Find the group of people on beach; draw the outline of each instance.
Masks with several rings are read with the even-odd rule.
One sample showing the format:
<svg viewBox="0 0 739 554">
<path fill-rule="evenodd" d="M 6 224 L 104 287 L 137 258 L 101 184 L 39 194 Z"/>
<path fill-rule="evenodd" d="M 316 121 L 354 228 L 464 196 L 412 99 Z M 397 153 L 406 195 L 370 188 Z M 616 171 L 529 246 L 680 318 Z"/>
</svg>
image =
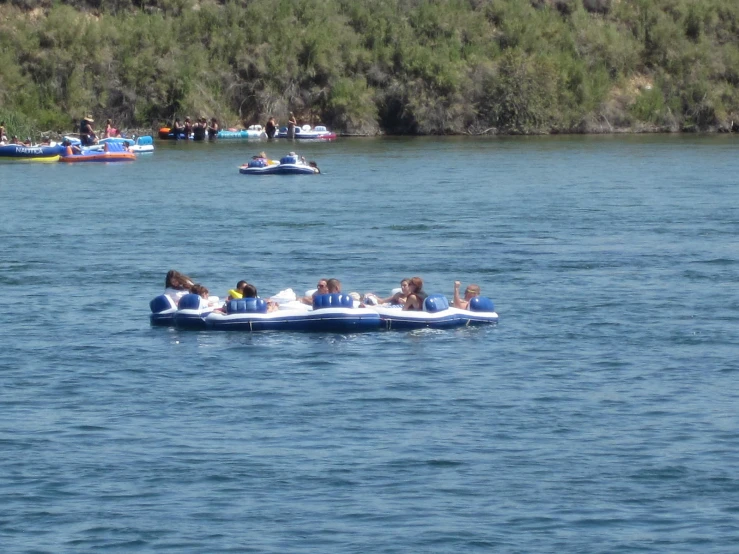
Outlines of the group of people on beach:
<svg viewBox="0 0 739 554">
<path fill-rule="evenodd" d="M 423 289 L 424 282 L 420 276 L 402 279 L 400 283 L 400 290 L 388 297 L 382 298 L 373 293 L 369 292 L 362 296 L 355 292 L 348 293 L 355 300 L 360 302 L 360 306 L 387 305 L 400 306 L 403 310 L 416 311 L 422 311 L 427 294 Z M 165 281 L 165 294 L 171 298 L 176 304 L 183 295 L 188 293 L 200 295 L 206 305 L 218 309 L 219 307 L 211 303 L 209 290 L 201 284 L 197 284 L 190 277 L 175 270 L 170 270 L 167 274 Z M 339 279 L 333 278 L 323 278 L 318 280 L 315 291 L 298 299 L 302 304 L 313 305 L 316 295 L 342 293 L 342 285 Z M 469 302 L 475 297 L 481 295 L 481 287 L 476 284 L 471 284 L 466 287 L 463 297 L 460 295 L 461 281 L 454 281 L 453 306 L 460 309 L 469 309 Z M 244 280 L 239 280 L 234 288 L 228 291 L 226 301 L 245 298 L 258 298 L 257 287 Z M 278 309 L 276 302 L 268 301 L 268 310 L 272 311 Z"/>
<path fill-rule="evenodd" d="M 182 136 L 189 138 L 192 134 L 193 140 L 204 140 L 206 137 L 209 140 L 216 140 L 220 128 L 218 120 L 214 117 L 208 119 L 205 117 L 198 118 L 193 122 L 190 117 L 186 117 L 183 123 L 176 117 L 170 131 L 177 137 Z"/>
<path fill-rule="evenodd" d="M 273 139 L 276 135 L 278 131 L 278 124 L 275 118 L 271 116 L 265 125 L 265 132 L 268 139 Z M 290 111 L 287 126 L 287 138 L 291 138 L 294 139 L 296 134 L 297 120 L 293 112 Z"/>
</svg>

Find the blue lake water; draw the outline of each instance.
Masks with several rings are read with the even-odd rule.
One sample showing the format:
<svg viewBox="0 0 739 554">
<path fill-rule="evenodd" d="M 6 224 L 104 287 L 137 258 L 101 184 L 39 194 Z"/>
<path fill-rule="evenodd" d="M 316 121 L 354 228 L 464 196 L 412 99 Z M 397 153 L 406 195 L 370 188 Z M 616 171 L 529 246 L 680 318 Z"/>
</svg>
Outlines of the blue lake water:
<svg viewBox="0 0 739 554">
<path fill-rule="evenodd" d="M 157 143 L 156 153 L 129 164 L 0 164 L 0 283 L 7 297 L 0 319 L 0 551 L 21 553 L 205 552 L 734 552 L 739 536 L 739 169 L 737 136 L 518 137 L 510 139 L 343 139 L 323 144 L 244 142 L 205 144 Z M 186 332 L 148 326 L 148 301 L 162 291 L 166 272 L 172 268 L 186 272 L 221 297 L 241 278 L 256 284 L 264 297 L 290 286 L 301 294 L 321 277 L 339 277 L 345 291 L 388 293 L 403 277 L 422 276 L 428 292 L 452 293 L 453 282 L 476 283 L 495 301 L 499 326 L 456 330 L 324 335 L 293 333 Z M 262 149 L 275 158 L 292 149 L 319 163 L 320 176 L 239 176 L 237 166 Z"/>
</svg>

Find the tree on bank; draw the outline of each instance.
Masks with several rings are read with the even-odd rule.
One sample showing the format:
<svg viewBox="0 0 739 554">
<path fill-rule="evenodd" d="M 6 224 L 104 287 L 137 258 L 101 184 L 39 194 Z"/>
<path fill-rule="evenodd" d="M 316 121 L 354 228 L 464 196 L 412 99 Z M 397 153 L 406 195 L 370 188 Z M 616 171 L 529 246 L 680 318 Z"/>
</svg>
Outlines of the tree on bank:
<svg viewBox="0 0 739 554">
<path fill-rule="evenodd" d="M 739 115 L 739 2 L 728 0 L 256 0 L 74 0 L 66 2 L 14 0 L 0 5 L 0 115 L 37 130 L 69 129 L 83 113 L 112 118 L 122 127 L 155 127 L 186 115 L 216 117 L 228 126 L 264 122 L 271 114 L 282 120 L 293 110 L 302 122 L 326 124 L 341 132 L 356 134 L 421 134 L 594 132 L 660 130 L 737 130 Z"/>
</svg>

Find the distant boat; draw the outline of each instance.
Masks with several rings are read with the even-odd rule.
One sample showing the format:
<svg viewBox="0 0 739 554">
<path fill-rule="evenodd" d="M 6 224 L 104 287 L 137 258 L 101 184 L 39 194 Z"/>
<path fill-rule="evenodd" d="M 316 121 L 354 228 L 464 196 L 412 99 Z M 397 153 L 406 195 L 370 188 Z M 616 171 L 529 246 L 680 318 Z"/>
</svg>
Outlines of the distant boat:
<svg viewBox="0 0 739 554">
<path fill-rule="evenodd" d="M 243 165 L 239 169 L 240 173 L 246 175 L 311 175 L 321 173 L 315 165 L 311 165 L 301 160 L 296 154 L 291 152 L 291 153 L 283 157 L 279 162 L 263 158 L 256 158 Z"/>
<path fill-rule="evenodd" d="M 301 127 L 295 127 L 295 139 L 310 140 L 319 140 L 328 141 L 333 140 L 337 137 L 336 133 L 328 130 L 325 126 L 319 125 L 313 128 L 309 125 L 306 124 Z M 288 138 L 288 127 L 281 127 L 277 135 L 278 138 Z"/>
<path fill-rule="evenodd" d="M 261 125 L 252 125 L 247 129 L 228 129 L 220 130 L 217 135 L 217 138 L 222 139 L 253 139 L 266 138 L 266 133 Z"/>
<path fill-rule="evenodd" d="M 64 148 L 64 152 L 59 159 L 62 162 L 111 162 L 132 161 L 136 159 L 136 155 L 132 152 L 127 150 L 127 146 L 123 143 L 117 142 L 103 144 L 103 151 L 96 149 L 82 149 L 81 152 L 75 153 L 71 145 Z"/>
</svg>

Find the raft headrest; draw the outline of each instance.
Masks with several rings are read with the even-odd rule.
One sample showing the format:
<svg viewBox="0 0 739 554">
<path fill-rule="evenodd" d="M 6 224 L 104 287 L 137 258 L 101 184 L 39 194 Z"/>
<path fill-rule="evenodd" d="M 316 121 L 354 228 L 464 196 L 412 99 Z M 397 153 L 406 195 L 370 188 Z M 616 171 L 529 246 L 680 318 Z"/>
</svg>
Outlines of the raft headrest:
<svg viewBox="0 0 739 554">
<path fill-rule="evenodd" d="M 178 305 L 178 310 L 189 309 L 200 309 L 200 304 L 201 298 L 198 294 L 188 293 L 180 298 Z"/>
<path fill-rule="evenodd" d="M 354 306 L 352 296 L 339 293 L 331 293 L 329 294 L 314 295 L 313 300 L 313 309 L 316 310 L 326 308 L 353 308 Z"/>
<path fill-rule="evenodd" d="M 426 312 L 433 313 L 439 312 L 448 309 L 449 307 L 448 299 L 444 295 L 438 294 L 434 294 L 427 297 L 424 302 L 424 309 Z"/>
<path fill-rule="evenodd" d="M 298 161 L 298 157 L 295 155 L 289 155 L 282 157 L 280 161 L 281 164 L 296 164 Z"/>
<path fill-rule="evenodd" d="M 251 298 L 233 299 L 228 302 L 226 306 L 226 310 L 228 314 L 239 313 L 267 313 L 268 308 L 267 303 L 264 299 L 249 297 Z"/>
<path fill-rule="evenodd" d="M 488 297 L 482 296 L 477 296 L 472 298 L 469 302 L 468 306 L 469 310 L 479 312 L 495 312 L 494 302 Z"/>
<path fill-rule="evenodd" d="M 136 139 L 136 144 L 141 145 L 152 145 L 153 143 L 153 138 L 150 136 L 141 136 Z"/>
<path fill-rule="evenodd" d="M 176 308 L 174 303 L 169 296 L 163 294 L 156 297 L 150 301 L 150 308 L 152 313 L 158 313 L 172 309 Z"/>
</svg>

